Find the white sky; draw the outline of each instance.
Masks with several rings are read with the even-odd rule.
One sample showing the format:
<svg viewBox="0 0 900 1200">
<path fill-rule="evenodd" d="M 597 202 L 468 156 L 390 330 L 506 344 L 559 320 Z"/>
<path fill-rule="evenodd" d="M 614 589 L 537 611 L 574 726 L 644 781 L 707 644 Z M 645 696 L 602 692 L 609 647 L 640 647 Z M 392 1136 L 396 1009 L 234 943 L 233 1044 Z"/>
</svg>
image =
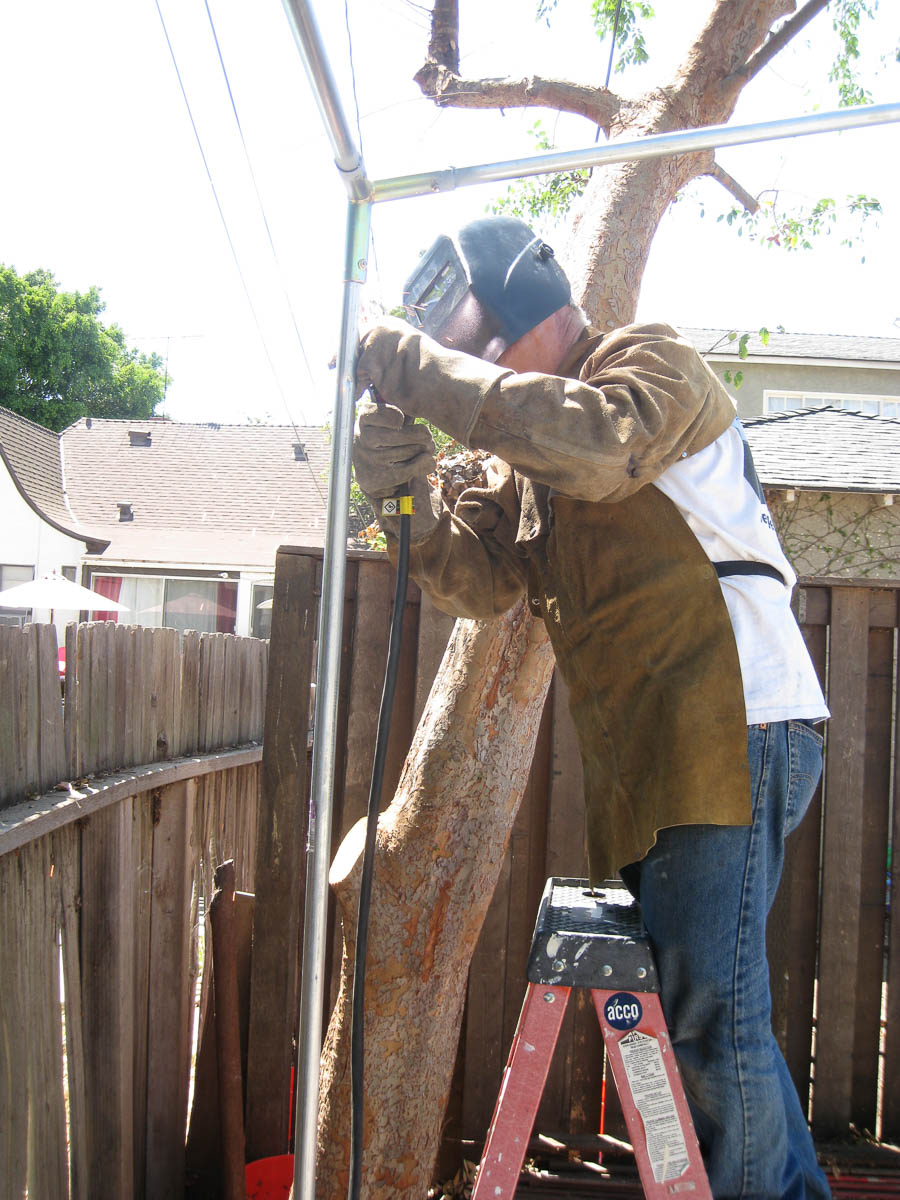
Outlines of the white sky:
<svg viewBox="0 0 900 1200">
<path fill-rule="evenodd" d="M 279 0 L 208 0 L 262 203 L 256 199 L 203 0 L 158 0 L 240 267 L 239 275 L 185 107 L 154 0 L 7 0 L 0 8 L 2 145 L 5 179 L 0 194 L 0 260 L 22 272 L 46 266 L 66 289 L 102 288 L 107 320 L 120 323 L 130 344 L 167 355 L 173 379 L 164 411 L 179 420 L 323 422 L 333 404 L 335 380 L 326 365 L 336 350 L 346 201 L 300 59 Z M 852 249 L 839 247 L 840 235 L 822 240 L 814 251 L 787 254 L 748 244 L 715 220 L 732 199 L 710 181 L 698 186 L 707 216 L 690 200 L 674 206 L 657 235 L 642 291 L 638 317 L 682 324 L 900 336 L 897 235 L 900 230 L 900 126 L 722 151 L 720 162 L 754 194 L 771 185 L 800 200 L 865 192 L 882 200 L 884 215 Z M 411 0 L 348 0 L 365 162 L 371 178 L 534 153 L 528 131 L 538 118 L 566 148 L 591 144 L 594 131 L 586 122 L 535 110 L 502 114 L 436 110 L 411 79 L 424 59 L 428 15 Z M 609 49 L 589 30 L 587 0 L 562 0 L 551 30 L 533 22 L 534 0 L 460 0 L 463 74 L 537 73 L 602 83 Z M 482 214 L 502 185 L 376 206 L 368 297 L 391 307 L 416 256 L 441 229 Z M 822 14 L 799 43 L 746 89 L 736 120 L 760 120 L 837 107 L 824 82 L 834 43 L 828 14 Z M 668 76 L 698 29 L 709 0 L 658 0 L 650 66 L 613 79 L 613 86 L 637 92 Z M 879 103 L 899 99 L 900 4 L 883 4 L 873 28 L 863 28 L 867 83 Z M 355 121 L 344 4 L 319 0 L 317 16 L 348 115 Z M 262 209 L 277 251 L 270 249 Z"/>
</svg>

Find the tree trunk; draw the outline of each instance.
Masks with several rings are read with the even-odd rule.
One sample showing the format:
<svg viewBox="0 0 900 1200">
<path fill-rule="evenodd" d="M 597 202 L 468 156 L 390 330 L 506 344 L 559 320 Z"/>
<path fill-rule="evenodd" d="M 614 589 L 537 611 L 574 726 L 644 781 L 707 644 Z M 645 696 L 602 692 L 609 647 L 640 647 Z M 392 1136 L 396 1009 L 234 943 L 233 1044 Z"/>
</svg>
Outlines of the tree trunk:
<svg viewBox="0 0 900 1200">
<path fill-rule="evenodd" d="M 503 863 L 508 840 L 527 780 L 542 709 L 553 668 L 553 656 L 545 630 L 522 603 L 495 623 L 457 622 L 408 757 L 394 800 L 379 820 L 366 975 L 364 1156 L 362 1196 L 369 1200 L 425 1195 L 431 1180 L 455 1060 L 470 960 Z M 365 822 L 360 820 L 346 837 L 332 865 L 331 882 L 340 904 L 344 935 L 340 991 L 328 1030 L 322 1057 L 317 1200 L 343 1200 L 347 1190 L 349 1149 L 349 1035 L 356 920 Z"/>
</svg>

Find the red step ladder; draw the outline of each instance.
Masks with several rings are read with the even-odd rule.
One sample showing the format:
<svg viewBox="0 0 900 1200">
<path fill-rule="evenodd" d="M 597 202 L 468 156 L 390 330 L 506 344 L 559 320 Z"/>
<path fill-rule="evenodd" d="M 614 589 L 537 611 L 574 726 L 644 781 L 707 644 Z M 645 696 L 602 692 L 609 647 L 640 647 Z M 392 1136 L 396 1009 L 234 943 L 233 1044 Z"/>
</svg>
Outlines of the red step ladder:
<svg viewBox="0 0 900 1200">
<path fill-rule="evenodd" d="M 547 881 L 537 919 L 527 970 L 528 986 L 473 1191 L 472 1200 L 512 1200 L 572 987 L 590 988 L 612 1072 L 621 1101 L 646 1200 L 689 1197 L 693 1200 L 713 1200 L 659 1000 L 656 968 L 638 904 L 622 884 L 614 880 L 592 890 L 586 880 L 553 878 Z"/>
</svg>

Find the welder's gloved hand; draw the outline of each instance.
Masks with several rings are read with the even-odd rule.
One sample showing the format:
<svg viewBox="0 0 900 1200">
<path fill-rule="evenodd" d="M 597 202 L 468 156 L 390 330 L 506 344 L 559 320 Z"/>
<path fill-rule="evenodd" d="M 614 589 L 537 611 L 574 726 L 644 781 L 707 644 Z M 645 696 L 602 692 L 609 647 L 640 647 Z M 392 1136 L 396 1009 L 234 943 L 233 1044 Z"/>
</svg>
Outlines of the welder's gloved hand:
<svg viewBox="0 0 900 1200">
<path fill-rule="evenodd" d="M 363 332 L 359 346 L 356 369 L 359 391 L 372 386 L 389 405 L 394 405 L 408 415 L 424 417 L 464 445 L 471 445 L 471 433 L 488 392 L 510 371 L 469 355 L 447 349 L 406 322 L 395 318 L 384 318 Z"/>
<path fill-rule="evenodd" d="M 413 495 L 414 512 L 411 518 L 411 541 L 418 542 L 429 536 L 436 524 L 440 501 L 429 485 L 426 475 L 435 470 L 434 443 L 428 428 L 413 421 L 392 405 L 362 400 L 357 404 L 357 420 L 354 433 L 353 460 L 357 481 L 372 505 L 379 523 L 386 532 L 398 536 L 401 518 L 382 515 L 382 500 L 401 494 Z"/>
</svg>

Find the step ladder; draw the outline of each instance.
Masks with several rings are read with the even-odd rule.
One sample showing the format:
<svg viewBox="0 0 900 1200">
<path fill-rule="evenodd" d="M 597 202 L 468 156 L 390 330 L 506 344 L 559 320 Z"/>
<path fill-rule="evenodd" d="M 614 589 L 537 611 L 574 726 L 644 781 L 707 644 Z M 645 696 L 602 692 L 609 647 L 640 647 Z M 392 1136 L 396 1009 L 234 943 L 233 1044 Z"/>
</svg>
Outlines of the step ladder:
<svg viewBox="0 0 900 1200">
<path fill-rule="evenodd" d="M 590 989 L 628 1129 L 645 1197 L 650 1200 L 674 1197 L 707 1200 L 712 1198 L 659 999 L 656 968 L 637 902 L 618 880 L 593 889 L 585 879 L 552 878 L 547 881 L 540 906 L 527 969 L 528 986 L 475 1183 L 472 1200 L 512 1200 L 572 987 Z"/>
</svg>

